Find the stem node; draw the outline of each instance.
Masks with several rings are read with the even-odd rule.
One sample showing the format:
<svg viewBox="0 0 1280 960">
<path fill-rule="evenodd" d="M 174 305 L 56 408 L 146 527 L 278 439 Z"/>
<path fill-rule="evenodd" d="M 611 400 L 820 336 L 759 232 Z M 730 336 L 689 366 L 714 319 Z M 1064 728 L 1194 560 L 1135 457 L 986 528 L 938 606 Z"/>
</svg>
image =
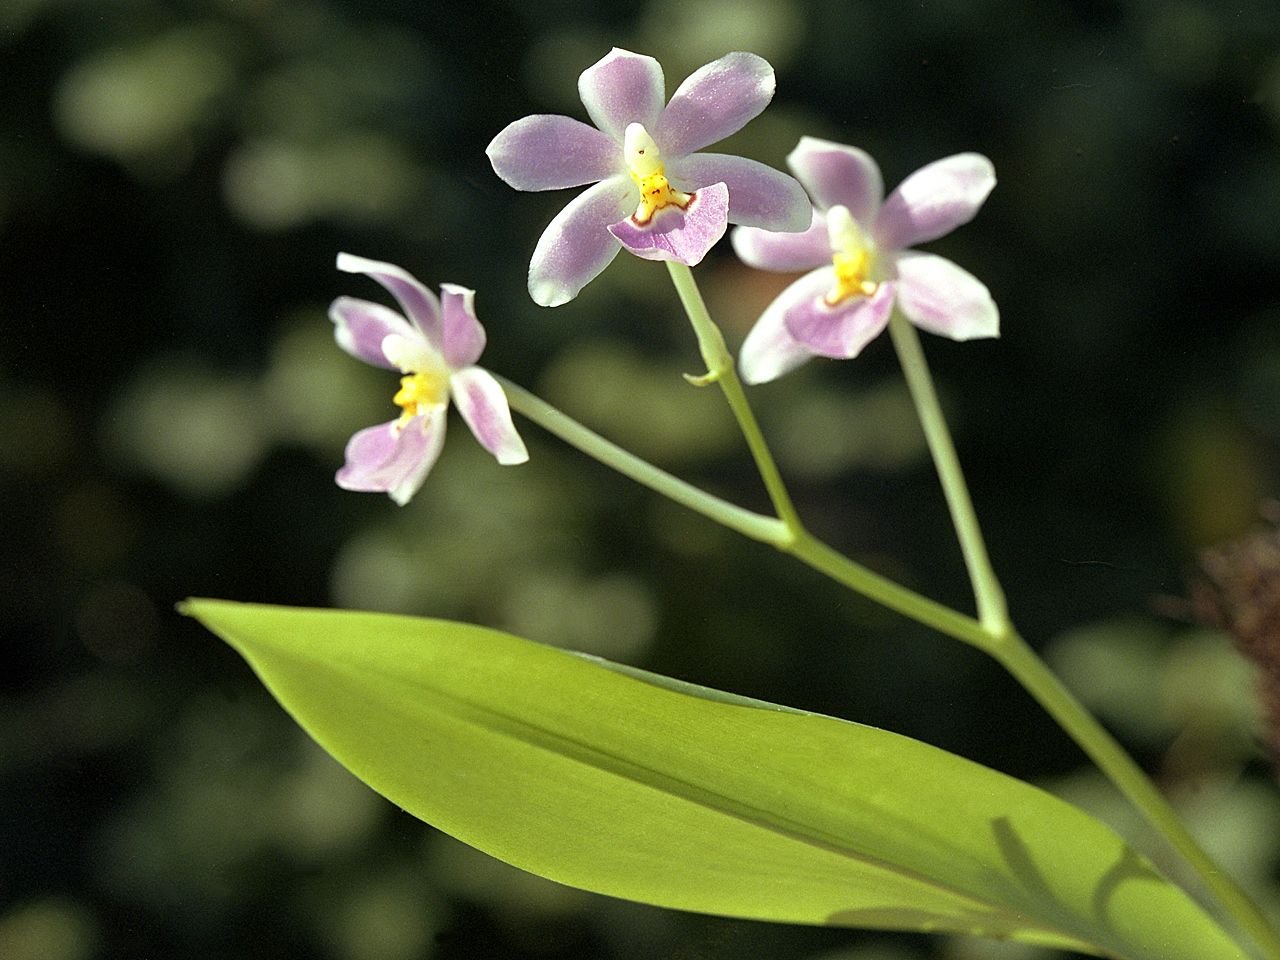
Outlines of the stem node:
<svg viewBox="0 0 1280 960">
<path fill-rule="evenodd" d="M 710 370 L 702 375 L 682 374 L 683 378 L 692 386 L 700 388 L 708 386 L 720 380 L 723 370 Z"/>
</svg>

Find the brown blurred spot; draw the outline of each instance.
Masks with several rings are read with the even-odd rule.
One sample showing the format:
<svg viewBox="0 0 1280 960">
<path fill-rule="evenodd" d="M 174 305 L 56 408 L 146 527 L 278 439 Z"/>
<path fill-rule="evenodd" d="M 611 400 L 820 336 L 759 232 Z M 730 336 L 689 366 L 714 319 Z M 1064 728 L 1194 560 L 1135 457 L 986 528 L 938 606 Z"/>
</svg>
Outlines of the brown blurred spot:
<svg viewBox="0 0 1280 960">
<path fill-rule="evenodd" d="M 1275 764 L 1280 765 L 1280 503 L 1270 502 L 1262 508 L 1266 524 L 1239 538 L 1225 542 L 1202 552 L 1199 559 L 1199 574 L 1191 584 L 1193 609 L 1198 620 L 1229 632 L 1238 648 L 1259 669 L 1259 688 L 1265 713 L 1265 736 Z"/>
</svg>

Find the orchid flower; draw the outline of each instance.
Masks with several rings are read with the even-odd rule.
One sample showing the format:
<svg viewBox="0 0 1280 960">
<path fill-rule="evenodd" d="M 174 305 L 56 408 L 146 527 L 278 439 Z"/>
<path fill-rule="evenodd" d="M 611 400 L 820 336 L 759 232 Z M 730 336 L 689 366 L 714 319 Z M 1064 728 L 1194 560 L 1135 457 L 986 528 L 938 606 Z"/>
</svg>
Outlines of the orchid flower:
<svg viewBox="0 0 1280 960">
<path fill-rule="evenodd" d="M 505 393 L 492 374 L 474 365 L 485 347 L 486 335 L 474 312 L 474 291 L 454 284 L 442 284 L 440 298 L 398 266 L 342 253 L 336 258 L 339 271 L 365 274 L 383 286 L 398 301 L 404 316 L 378 303 L 347 297 L 337 298 L 329 308 L 338 346 L 359 360 L 403 373 L 394 401 L 403 411 L 398 419 L 359 431 L 347 443 L 344 466 L 336 473 L 336 484 L 347 490 L 386 492 L 402 506 L 417 492 L 439 456 L 445 437 L 446 413 L 451 397 L 477 440 L 504 465 L 524 463 L 529 456 L 514 426 Z"/>
<path fill-rule="evenodd" d="M 953 155 L 923 167 L 906 178 L 882 204 L 883 180 L 874 159 L 859 149 L 805 136 L 786 160 L 815 204 L 808 231 L 783 235 L 745 226 L 734 231 L 732 243 L 740 258 L 750 266 L 775 271 L 810 270 L 784 290 L 763 313 L 743 343 L 739 364 L 744 381 L 754 384 L 773 380 L 815 356 L 850 359 L 887 326 L 894 306 L 917 327 L 957 340 L 999 336 L 999 313 L 985 285 L 950 260 L 906 248 L 937 238 L 972 219 L 996 183 L 991 161 L 975 152 Z"/>
<path fill-rule="evenodd" d="M 799 184 L 789 176 L 757 162 L 732 155 L 695 152 L 738 131 L 768 105 L 776 88 L 773 69 L 764 59 L 746 52 L 730 53 L 696 71 L 681 84 L 664 108 L 664 74 L 657 60 L 616 48 L 579 76 L 579 94 L 595 127 L 563 115 L 532 115 L 513 122 L 494 138 L 486 150 L 497 176 L 519 191 L 553 190 L 592 184 L 553 219 L 537 243 L 529 268 L 528 289 L 535 302 L 552 307 L 569 301 L 610 263 L 622 247 L 639 257 L 696 265 L 733 223 L 780 231 L 802 231 L 809 222 L 809 205 Z"/>
</svg>

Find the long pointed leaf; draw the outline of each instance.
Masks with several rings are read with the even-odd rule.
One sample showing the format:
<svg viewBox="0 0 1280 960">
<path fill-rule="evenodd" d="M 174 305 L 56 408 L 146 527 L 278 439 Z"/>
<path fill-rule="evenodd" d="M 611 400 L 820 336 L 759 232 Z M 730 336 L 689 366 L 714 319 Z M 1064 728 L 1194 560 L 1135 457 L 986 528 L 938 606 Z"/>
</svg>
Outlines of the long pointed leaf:
<svg viewBox="0 0 1280 960">
<path fill-rule="evenodd" d="M 183 608 L 239 650 L 278 699 L 316 740 L 379 793 L 447 833 L 523 869 L 576 887 L 668 907 L 739 917 L 799 923 L 968 933 L 1143 960 L 1240 960 L 1242 952 L 1190 899 L 1106 826 L 1041 790 L 928 745 L 874 728 L 719 693 L 592 660 L 476 626 L 395 616 L 192 600 Z"/>
</svg>

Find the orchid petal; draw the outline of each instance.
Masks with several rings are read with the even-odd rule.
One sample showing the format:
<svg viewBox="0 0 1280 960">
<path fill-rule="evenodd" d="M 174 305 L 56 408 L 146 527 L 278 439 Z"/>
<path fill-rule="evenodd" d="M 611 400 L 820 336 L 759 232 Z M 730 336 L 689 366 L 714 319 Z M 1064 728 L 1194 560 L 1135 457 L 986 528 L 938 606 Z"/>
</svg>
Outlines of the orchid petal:
<svg viewBox="0 0 1280 960">
<path fill-rule="evenodd" d="M 621 144 L 626 126 L 637 121 L 650 129 L 654 127 L 662 110 L 665 84 L 662 69 L 657 59 L 614 47 L 611 52 L 580 75 L 578 86 L 581 99 L 593 123 L 616 143 Z"/>
<path fill-rule="evenodd" d="M 674 186 L 691 192 L 710 183 L 725 182 L 729 192 L 729 219 L 732 223 L 778 231 L 799 232 L 810 226 L 812 215 L 812 205 L 800 184 L 792 177 L 756 161 L 726 154 L 700 153 L 669 161 L 665 167 Z"/>
<path fill-rule="evenodd" d="M 798 302 L 786 312 L 784 322 L 789 333 L 798 341 L 820 355 L 842 359 L 853 358 L 886 327 L 893 307 L 895 293 L 894 282 L 882 282 L 871 296 L 857 296 L 844 299 L 834 305 L 829 304 L 821 293 Z M 828 291 L 835 283 L 835 271 L 814 271 L 824 274 L 828 282 Z"/>
<path fill-rule="evenodd" d="M 814 210 L 812 223 L 808 229 L 799 233 L 780 233 L 752 227 L 736 227 L 731 236 L 734 250 L 743 262 L 754 268 L 783 272 L 809 270 L 829 262 L 832 256 L 825 218 L 819 211 Z"/>
<path fill-rule="evenodd" d="M 589 188 L 568 204 L 550 223 L 539 240 L 531 260 L 527 287 L 533 300 L 542 306 L 557 306 L 572 300 L 588 282 L 605 269 L 621 248 L 607 228 L 638 202 L 638 191 L 628 175 L 617 175 Z"/>
<path fill-rule="evenodd" d="M 846 207 L 855 220 L 863 224 L 870 224 L 883 198 L 883 178 L 875 160 L 860 149 L 804 135 L 788 156 L 787 163 L 819 209 L 826 210 L 838 204 Z"/>
<path fill-rule="evenodd" d="M 445 282 L 441 285 L 443 318 L 442 353 L 449 370 L 457 370 L 474 364 L 482 353 L 486 343 L 486 334 L 476 315 L 474 307 L 475 290 Z"/>
<path fill-rule="evenodd" d="M 974 217 L 996 183 L 994 168 L 990 160 L 977 153 L 964 153 L 951 156 L 927 165 L 908 176 L 886 200 L 876 219 L 874 229 L 875 238 L 882 250 L 900 249 L 935 239 L 968 222 Z"/>
<path fill-rule="evenodd" d="M 975 277 L 949 260 L 932 254 L 907 251 L 895 256 L 899 308 L 906 317 L 921 328 L 959 341 L 999 336 L 999 313 L 987 287 Z"/>
<path fill-rule="evenodd" d="M 491 373 L 478 367 L 471 366 L 453 373 L 450 379 L 450 391 L 459 412 L 473 434 L 483 447 L 495 456 L 500 464 L 508 466 L 528 461 L 527 450 L 514 425 L 505 392 Z"/>
<path fill-rule="evenodd" d="M 329 315 L 335 325 L 334 333 L 336 342 L 348 354 L 367 363 L 394 370 L 397 365 L 386 357 L 381 345 L 387 336 L 396 335 L 409 341 L 421 340 L 421 335 L 404 318 L 384 305 L 351 297 L 339 297 L 330 306 Z"/>
<path fill-rule="evenodd" d="M 730 198 L 726 184 L 717 183 L 697 191 L 686 208 L 668 207 L 658 210 L 647 224 L 638 224 L 632 216 L 608 226 L 610 233 L 631 253 L 644 259 L 676 261 L 691 266 L 697 265 L 727 230 Z"/>
<path fill-rule="evenodd" d="M 618 146 L 609 136 L 597 129 L 570 117 L 555 115 L 534 115 L 512 122 L 491 141 L 486 151 L 495 173 L 516 190 L 535 191 L 567 188 L 597 182 L 620 171 L 621 153 Z"/>
<path fill-rule="evenodd" d="M 387 492 L 396 503 L 405 505 L 419 489 L 438 457 L 443 445 L 445 434 L 445 406 L 441 406 L 428 414 L 417 417 L 402 425 L 397 420 L 361 430 L 352 437 L 346 446 L 346 462 L 334 477 L 339 487 L 354 491 Z"/>
<path fill-rule="evenodd" d="M 398 302 L 404 313 L 433 346 L 439 348 L 441 332 L 440 304 L 435 294 L 402 268 L 388 263 L 368 259 L 341 252 L 337 258 L 337 269 L 350 273 L 363 273 L 383 286 Z"/>
<path fill-rule="evenodd" d="M 834 282 L 834 272 L 830 267 L 812 271 L 796 280 L 778 295 L 762 314 L 742 344 L 739 356 L 739 368 L 743 382 L 753 385 L 771 381 L 803 364 L 815 355 L 814 351 L 794 338 L 786 328 L 785 317 L 788 311 L 815 298 L 821 298 Z"/>
<path fill-rule="evenodd" d="M 773 97 L 775 86 L 774 71 L 768 62 L 753 53 L 733 52 L 701 67 L 682 82 L 658 120 L 654 136 L 665 155 L 673 159 L 719 141 L 738 131 L 748 122 L 761 113 Z"/>
</svg>

